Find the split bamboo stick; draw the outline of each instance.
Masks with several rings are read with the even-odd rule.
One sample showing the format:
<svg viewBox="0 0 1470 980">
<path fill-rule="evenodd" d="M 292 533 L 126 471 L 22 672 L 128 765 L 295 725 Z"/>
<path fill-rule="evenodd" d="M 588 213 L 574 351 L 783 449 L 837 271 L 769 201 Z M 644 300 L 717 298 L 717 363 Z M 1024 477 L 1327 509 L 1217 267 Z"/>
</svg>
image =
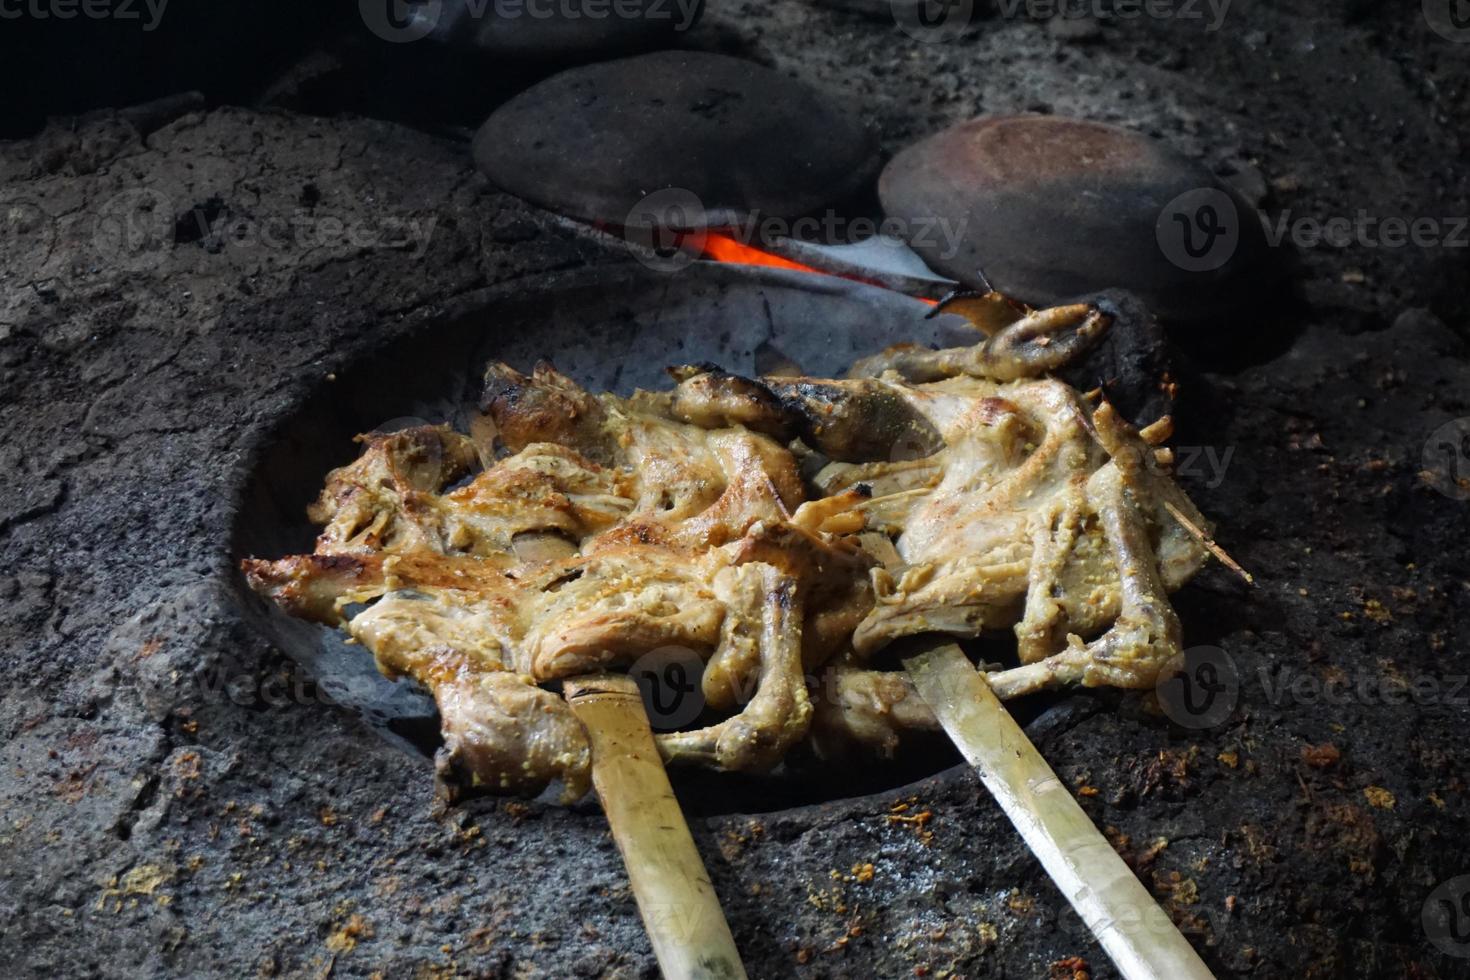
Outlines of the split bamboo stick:
<svg viewBox="0 0 1470 980">
<path fill-rule="evenodd" d="M 607 674 L 570 679 L 564 683 L 564 695 L 574 713 L 587 729 L 592 747 L 593 783 L 626 866 L 636 902 L 665 980 L 744 980 L 746 975 L 715 892 L 665 772 L 636 682 L 626 676 Z"/>
<path fill-rule="evenodd" d="M 954 643 L 941 643 L 904 660 L 920 696 L 932 707 L 940 722 L 1062 892 L 1127 980 L 1214 980 L 1205 964 L 1071 795 L 991 689 L 984 676 Z"/>
</svg>

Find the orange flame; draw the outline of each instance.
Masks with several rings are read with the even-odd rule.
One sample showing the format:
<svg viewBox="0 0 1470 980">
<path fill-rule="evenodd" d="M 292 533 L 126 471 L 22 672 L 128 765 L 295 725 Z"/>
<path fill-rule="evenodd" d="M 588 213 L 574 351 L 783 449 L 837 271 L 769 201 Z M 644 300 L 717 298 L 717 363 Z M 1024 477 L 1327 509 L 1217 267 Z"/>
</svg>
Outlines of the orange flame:
<svg viewBox="0 0 1470 980">
<path fill-rule="evenodd" d="M 691 236 L 691 243 L 699 246 L 705 258 L 726 263 L 772 267 L 818 274 L 827 274 L 820 270 L 740 242 L 729 236 L 716 232 L 704 232 L 701 242 L 698 235 Z"/>
<path fill-rule="evenodd" d="M 689 233 L 681 242 L 700 249 L 701 257 L 709 260 L 735 264 L 771 267 L 822 275 L 835 274 L 803 264 L 741 242 L 721 232 L 706 231 Z M 936 301 L 921 297 L 913 297 L 928 305 L 936 305 Z M 843 276 L 874 285 L 883 285 L 864 279 Z"/>
</svg>

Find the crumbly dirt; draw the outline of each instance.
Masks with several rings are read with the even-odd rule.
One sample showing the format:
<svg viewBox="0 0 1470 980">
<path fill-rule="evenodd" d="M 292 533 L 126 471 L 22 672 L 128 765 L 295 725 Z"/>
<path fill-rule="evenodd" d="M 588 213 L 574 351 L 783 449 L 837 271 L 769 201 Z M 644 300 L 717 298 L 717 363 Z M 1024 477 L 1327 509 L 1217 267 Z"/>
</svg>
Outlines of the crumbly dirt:
<svg viewBox="0 0 1470 980">
<path fill-rule="evenodd" d="M 64 123 L 0 149 L 0 197 L 8 223 L 0 265 L 0 903 L 0 972 L 5 976 L 351 976 L 628 977 L 657 975 L 614 847 L 595 809 L 488 800 L 437 810 L 426 765 L 315 696 L 239 612 L 227 548 L 241 466 L 275 421 L 343 364 L 477 290 L 622 260 L 484 184 L 461 142 L 374 120 L 226 108 L 190 112 L 145 134 L 117 115 Z M 1182 337 L 1197 358 L 1180 435 L 1182 478 L 1256 585 L 1213 567 L 1176 597 L 1189 644 L 1222 649 L 1241 688 L 1235 712 L 1210 729 L 1172 725 L 1149 696 L 1097 692 L 1032 731 L 1042 751 L 1222 977 L 1459 977 L 1467 965 L 1427 941 L 1421 914 L 1435 886 L 1470 872 L 1465 634 L 1470 588 L 1464 550 L 1470 492 L 1442 478 L 1470 473 L 1462 436 L 1437 453 L 1440 426 L 1470 415 L 1469 247 L 1304 248 L 1294 297 L 1272 315 L 1267 344 L 1254 322 L 1219 326 L 1211 344 Z M 890 151 L 944 124 L 979 113 L 1039 109 L 1120 122 L 1162 137 L 1263 198 L 1270 214 L 1446 218 L 1470 213 L 1462 146 L 1468 50 L 1428 31 L 1415 5 L 1235 3 L 1220 30 L 1142 18 L 1081 32 L 997 17 L 955 45 L 923 44 L 863 15 L 786 1 L 713 10 L 690 42 L 746 53 L 862 100 Z M 753 977 L 1116 975 L 971 774 L 957 768 L 899 791 L 776 813 L 697 818 L 694 830 Z M 145 191 L 165 216 L 201 213 L 258 229 L 306 208 L 348 219 L 435 220 L 425 249 L 292 239 L 254 248 L 200 234 L 196 220 L 166 221 L 165 247 L 118 252 L 105 221 Z"/>
</svg>

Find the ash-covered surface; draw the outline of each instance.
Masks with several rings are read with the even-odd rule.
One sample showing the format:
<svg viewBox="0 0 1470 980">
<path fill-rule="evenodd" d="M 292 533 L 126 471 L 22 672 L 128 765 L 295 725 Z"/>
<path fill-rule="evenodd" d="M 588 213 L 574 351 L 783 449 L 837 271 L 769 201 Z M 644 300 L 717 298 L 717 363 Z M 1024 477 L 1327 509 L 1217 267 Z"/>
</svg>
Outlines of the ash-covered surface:
<svg viewBox="0 0 1470 980">
<path fill-rule="evenodd" d="M 653 976 L 654 968 L 616 853 L 596 811 L 487 800 L 437 814 L 426 766 L 313 695 L 240 613 L 228 560 L 232 483 L 251 446 L 333 370 L 478 288 L 619 260 L 488 187 L 473 173 L 467 148 L 382 122 L 222 109 L 179 118 L 144 136 L 116 118 L 61 124 L 0 154 L 6 233 L 0 265 L 0 663 L 0 972 L 7 976 Z M 1144 696 L 1092 693 L 1033 733 L 1042 750 L 1222 976 L 1460 977 L 1470 961 L 1436 950 L 1421 925 L 1426 900 L 1461 896 L 1437 886 L 1468 873 L 1465 533 L 1470 500 L 1424 470 L 1468 468 L 1462 430 L 1440 428 L 1470 414 L 1465 247 L 1306 248 L 1298 304 L 1277 312 L 1272 346 L 1253 342 L 1251 322 L 1222 329 L 1230 362 L 1185 378 L 1188 410 L 1178 439 L 1183 480 L 1257 586 L 1214 567 L 1176 597 L 1189 643 L 1225 650 L 1241 683 L 1237 710 L 1211 729 L 1174 726 Z M 1094 31 L 994 18 L 954 45 L 924 44 L 855 14 L 787 2 L 712 9 L 690 42 L 737 50 L 866 100 L 889 149 L 977 112 L 1047 109 L 1123 123 L 1160 136 L 1265 199 L 1270 215 L 1452 218 L 1470 213 L 1461 148 L 1469 50 L 1429 31 L 1416 5 L 1231 5 L 1218 32 L 1194 21 L 1127 20 Z M 696 820 L 695 830 L 752 976 L 1071 976 L 1084 959 L 1096 978 L 1115 974 L 971 775 L 959 769 L 906 790 L 804 810 Z M 117 250 L 108 219 L 145 192 L 166 217 L 163 247 Z M 379 229 L 367 247 L 326 234 L 258 236 L 299 209 Z M 214 233 L 232 224 L 257 231 L 254 248 Z"/>
</svg>

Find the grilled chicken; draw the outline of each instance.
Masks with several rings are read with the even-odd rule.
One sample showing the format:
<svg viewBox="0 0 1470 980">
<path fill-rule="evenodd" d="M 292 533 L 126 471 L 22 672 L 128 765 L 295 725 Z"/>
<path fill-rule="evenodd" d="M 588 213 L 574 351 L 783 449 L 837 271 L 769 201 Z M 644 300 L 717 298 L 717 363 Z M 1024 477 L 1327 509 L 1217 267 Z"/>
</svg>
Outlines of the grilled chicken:
<svg viewBox="0 0 1470 980">
<path fill-rule="evenodd" d="M 332 473 L 310 516 L 325 526 L 314 554 L 243 564 L 250 583 L 294 614 L 342 627 L 374 653 L 385 674 L 415 676 L 435 694 L 446 739 L 441 773 L 492 788 L 535 793 L 556 777 L 573 797 L 587 788 L 586 739 L 561 700 L 535 686 L 630 663 L 647 652 L 670 646 L 692 649 L 708 660 L 701 687 L 708 706 L 736 716 L 704 729 L 661 736 L 666 756 L 736 769 L 768 768 L 806 734 L 811 712 L 803 671 L 837 651 L 871 604 L 866 554 L 840 532 L 862 524 L 851 509 L 866 497 L 858 491 L 807 504 L 791 453 L 764 436 L 735 428 L 709 430 L 659 415 L 659 398 L 593 396 L 545 366 L 528 378 L 496 365 L 487 386 L 486 406 L 511 454 L 454 490 L 445 486 L 468 475 L 479 456 L 473 442 L 443 427 L 426 427 L 362 437 L 367 449 L 357 461 Z"/>
<path fill-rule="evenodd" d="M 882 566 L 872 571 L 875 605 L 853 632 L 851 654 L 833 666 L 817 727 L 889 751 L 903 727 L 931 727 L 932 719 L 901 678 L 870 675 L 860 664 L 899 637 L 927 633 L 972 637 L 996 628 L 1013 628 L 1022 666 L 992 673 L 988 679 L 999 695 L 1008 698 L 1067 683 L 1148 688 L 1179 651 L 1180 624 L 1167 598 L 1202 566 L 1208 554 L 1197 537 L 1211 526 L 1173 481 L 1153 445 L 1169 435 L 1167 418 L 1138 433 L 1105 402 L 1093 410 L 1079 393 L 1060 381 L 1019 377 L 1054 366 L 1054 352 L 1085 350 L 1107 326 L 1096 310 L 1078 306 L 1034 314 L 1005 328 L 977 348 L 938 352 L 899 348 L 859 365 L 850 380 L 798 378 L 720 379 L 718 403 L 706 404 L 689 371 L 672 403 L 681 416 L 709 421 L 733 414 L 731 393 L 749 389 L 746 400 L 774 399 L 785 425 L 832 461 L 814 479 L 820 491 L 831 495 L 862 486 L 872 496 L 861 505 L 870 550 Z M 997 370 L 997 351 L 1012 352 Z"/>
<path fill-rule="evenodd" d="M 708 727 L 658 736 L 666 759 L 743 770 L 768 768 L 809 735 L 821 754 L 848 743 L 891 754 L 904 731 L 938 726 L 903 674 L 870 670 L 873 655 L 898 638 L 924 632 L 971 636 L 1001 627 L 1015 630 L 1021 666 L 988 675 L 1003 698 L 1068 683 L 1147 687 L 1179 649 L 1179 623 L 1166 597 L 1202 566 L 1208 525 L 1166 472 L 1167 419 L 1138 433 L 1105 403 L 1097 406 L 1060 381 L 1037 378 L 1088 351 L 1108 329 L 1108 315 L 1080 304 L 1010 319 L 982 345 L 946 352 L 899 347 L 857 364 L 850 379 L 743 378 L 707 365 L 677 368 L 673 391 L 621 397 L 589 393 L 545 364 L 526 375 L 498 363 L 488 369 L 481 403 L 506 454 L 481 471 L 482 447 L 442 426 L 369 434 L 360 459 L 333 472 L 309 515 L 324 527 L 313 554 L 243 564 L 251 585 L 296 615 L 343 628 L 372 652 L 385 674 L 415 677 L 434 692 L 446 738 L 438 769 L 449 783 L 533 794 L 558 779 L 570 799 L 587 789 L 590 756 L 585 735 L 560 698 L 542 686 L 589 672 L 622 668 L 663 647 L 691 649 L 706 663 L 700 685 L 706 707 L 729 717 Z M 796 455 L 828 461 L 806 481 Z M 814 706 L 808 677 L 820 679 Z"/>
</svg>

